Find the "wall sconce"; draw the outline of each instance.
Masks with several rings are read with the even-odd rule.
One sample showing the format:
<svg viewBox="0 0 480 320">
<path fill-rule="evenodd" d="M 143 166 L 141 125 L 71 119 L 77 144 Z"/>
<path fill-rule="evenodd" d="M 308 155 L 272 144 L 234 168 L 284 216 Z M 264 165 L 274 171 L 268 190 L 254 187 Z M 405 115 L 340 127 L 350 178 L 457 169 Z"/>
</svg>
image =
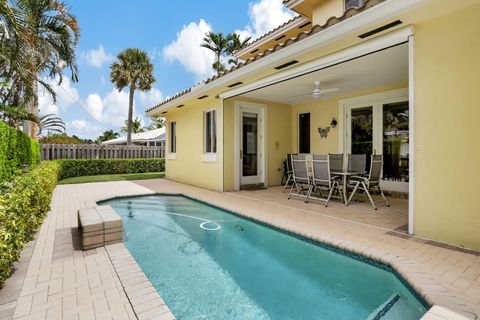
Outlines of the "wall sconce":
<svg viewBox="0 0 480 320">
<path fill-rule="evenodd" d="M 335 118 L 334 116 L 331 121 L 330 126 L 333 128 L 335 128 L 338 123 L 336 119 Z"/>
</svg>

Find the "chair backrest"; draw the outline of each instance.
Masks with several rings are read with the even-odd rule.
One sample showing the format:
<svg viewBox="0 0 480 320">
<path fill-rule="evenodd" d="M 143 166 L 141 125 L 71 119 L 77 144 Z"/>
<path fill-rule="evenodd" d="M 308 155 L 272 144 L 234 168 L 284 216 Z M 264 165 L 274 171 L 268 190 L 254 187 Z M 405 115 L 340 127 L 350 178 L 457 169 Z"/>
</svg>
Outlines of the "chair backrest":
<svg viewBox="0 0 480 320">
<path fill-rule="evenodd" d="M 326 186 L 331 187 L 330 170 L 329 155 L 313 155 L 312 166 L 313 164 L 313 181 L 314 185 L 319 186 Z"/>
<path fill-rule="evenodd" d="M 370 183 L 380 182 L 381 175 L 383 164 L 383 156 L 381 155 L 372 155 L 371 158 L 370 170 L 369 177 L 368 179 Z"/>
<path fill-rule="evenodd" d="M 348 171 L 352 171 L 365 172 L 366 168 L 366 154 L 349 154 L 348 157 Z"/>
<path fill-rule="evenodd" d="M 343 171 L 343 164 L 344 158 L 343 154 L 328 154 L 328 158 L 330 170 L 332 172 L 339 172 Z"/>
<path fill-rule="evenodd" d="M 292 155 L 292 172 L 293 178 L 295 183 L 304 184 L 310 184 L 310 178 L 308 174 L 308 168 L 306 156 L 302 154 L 303 155 Z"/>
<path fill-rule="evenodd" d="M 292 172 L 292 155 L 295 155 L 293 154 L 287 154 L 286 162 L 287 172 L 290 173 Z"/>
</svg>

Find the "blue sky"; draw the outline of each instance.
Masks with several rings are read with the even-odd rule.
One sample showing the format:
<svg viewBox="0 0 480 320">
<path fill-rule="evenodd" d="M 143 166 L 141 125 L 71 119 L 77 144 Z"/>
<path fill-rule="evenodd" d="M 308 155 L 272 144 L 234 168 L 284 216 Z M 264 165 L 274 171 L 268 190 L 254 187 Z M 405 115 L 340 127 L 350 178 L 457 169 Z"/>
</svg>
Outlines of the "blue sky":
<svg viewBox="0 0 480 320">
<path fill-rule="evenodd" d="M 293 17 L 293 14 L 283 7 L 280 0 L 237 0 L 228 2 L 216 0 L 194 1 L 180 0 L 168 1 L 148 0 L 138 0 L 134 2 L 130 0 L 102 1 L 93 0 L 65 0 L 72 7 L 71 12 L 77 16 L 81 29 L 81 38 L 77 52 L 77 60 L 79 67 L 79 83 L 69 81 L 67 72 L 61 87 L 51 82 L 58 96 L 56 105 L 46 94 L 40 94 L 40 113 L 57 113 L 67 123 L 67 133 L 95 139 L 102 132 L 109 129 L 118 131 L 126 118 L 128 106 L 128 95 L 126 89 L 122 92 L 115 90 L 109 79 L 109 66 L 119 52 L 127 47 L 135 47 L 145 50 L 150 56 L 155 67 L 155 76 L 157 80 L 152 91 L 148 93 L 136 92 L 135 107 L 135 115 L 142 117 L 145 124 L 150 123 L 143 113 L 145 109 L 211 75 L 212 52 L 199 47 L 203 34 L 210 30 L 227 33 L 237 31 L 243 36 L 249 35 L 255 38 Z"/>
</svg>

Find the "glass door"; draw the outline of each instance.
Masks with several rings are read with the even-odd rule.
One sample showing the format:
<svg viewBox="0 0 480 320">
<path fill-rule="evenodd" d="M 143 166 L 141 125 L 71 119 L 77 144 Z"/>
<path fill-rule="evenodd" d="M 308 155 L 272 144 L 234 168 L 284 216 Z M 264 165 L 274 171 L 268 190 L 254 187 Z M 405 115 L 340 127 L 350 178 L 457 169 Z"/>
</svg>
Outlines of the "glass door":
<svg viewBox="0 0 480 320">
<path fill-rule="evenodd" d="M 262 183 L 261 174 L 261 129 L 261 116 L 260 112 L 253 110 L 242 110 L 240 112 L 241 127 L 240 140 L 241 138 L 240 144 L 241 148 L 240 152 L 241 164 L 240 162 L 241 183 L 242 185 L 251 184 L 258 184 Z"/>
<path fill-rule="evenodd" d="M 384 163 L 382 175 L 382 187 L 386 190 L 408 193 L 408 182 L 409 170 L 408 172 L 409 146 L 408 142 L 409 134 L 409 106 L 408 99 L 404 98 L 396 98 L 398 99 L 382 100 L 348 106 L 346 111 L 345 142 L 346 152 L 353 154 L 367 154 L 366 172 L 370 169 L 371 154 L 383 154 L 384 159 Z"/>
</svg>

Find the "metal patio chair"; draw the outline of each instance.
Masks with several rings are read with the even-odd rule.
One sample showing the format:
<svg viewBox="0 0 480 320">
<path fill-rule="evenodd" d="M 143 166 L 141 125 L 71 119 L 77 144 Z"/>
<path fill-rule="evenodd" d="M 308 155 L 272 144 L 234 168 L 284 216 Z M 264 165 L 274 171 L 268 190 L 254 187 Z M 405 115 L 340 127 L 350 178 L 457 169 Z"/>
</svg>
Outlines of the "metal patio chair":
<svg viewBox="0 0 480 320">
<path fill-rule="evenodd" d="M 354 172 L 356 171 L 361 172 L 365 172 L 366 170 L 366 154 L 348 154 L 348 171 Z"/>
<path fill-rule="evenodd" d="M 293 185 L 289 192 L 288 199 L 289 199 L 293 196 L 303 197 L 306 199 L 308 195 L 313 187 L 311 181 L 311 179 L 308 173 L 308 166 L 306 157 L 303 153 L 302 155 L 292 155 L 292 173 Z"/>
<path fill-rule="evenodd" d="M 286 157 L 284 168 L 285 182 L 284 188 L 282 192 L 286 192 L 285 191 L 289 185 L 292 189 L 294 186 L 293 176 L 292 163 L 292 154 L 287 154 L 287 159 Z"/>
<path fill-rule="evenodd" d="M 339 198 L 343 201 L 343 195 L 340 188 L 339 176 L 332 176 L 330 169 L 331 159 L 329 159 L 333 156 L 334 161 L 338 160 L 338 157 L 335 157 L 336 155 L 313 155 L 312 165 L 313 167 L 313 176 L 312 180 L 313 188 L 311 188 L 310 192 L 307 196 L 306 202 L 309 202 L 310 198 L 326 202 L 325 203 L 325 207 L 327 207 L 331 198 L 333 197 L 333 193 L 336 189 L 340 195 Z M 312 196 L 313 191 L 318 191 L 319 196 Z M 328 196 L 325 198 L 323 195 L 322 191 L 328 192 Z"/>
<path fill-rule="evenodd" d="M 374 209 L 377 210 L 377 207 L 371 196 L 370 191 L 377 190 L 382 195 L 383 200 L 376 202 L 379 203 L 384 202 L 388 208 L 390 205 L 382 190 L 381 191 L 380 183 L 381 173 L 383 165 L 383 155 L 372 155 L 371 158 L 370 171 L 368 177 L 356 176 L 352 177 L 353 179 L 349 181 L 350 186 L 354 188 L 348 200 L 347 204 L 349 204 L 358 190 L 362 190 L 368 197 Z"/>
</svg>

